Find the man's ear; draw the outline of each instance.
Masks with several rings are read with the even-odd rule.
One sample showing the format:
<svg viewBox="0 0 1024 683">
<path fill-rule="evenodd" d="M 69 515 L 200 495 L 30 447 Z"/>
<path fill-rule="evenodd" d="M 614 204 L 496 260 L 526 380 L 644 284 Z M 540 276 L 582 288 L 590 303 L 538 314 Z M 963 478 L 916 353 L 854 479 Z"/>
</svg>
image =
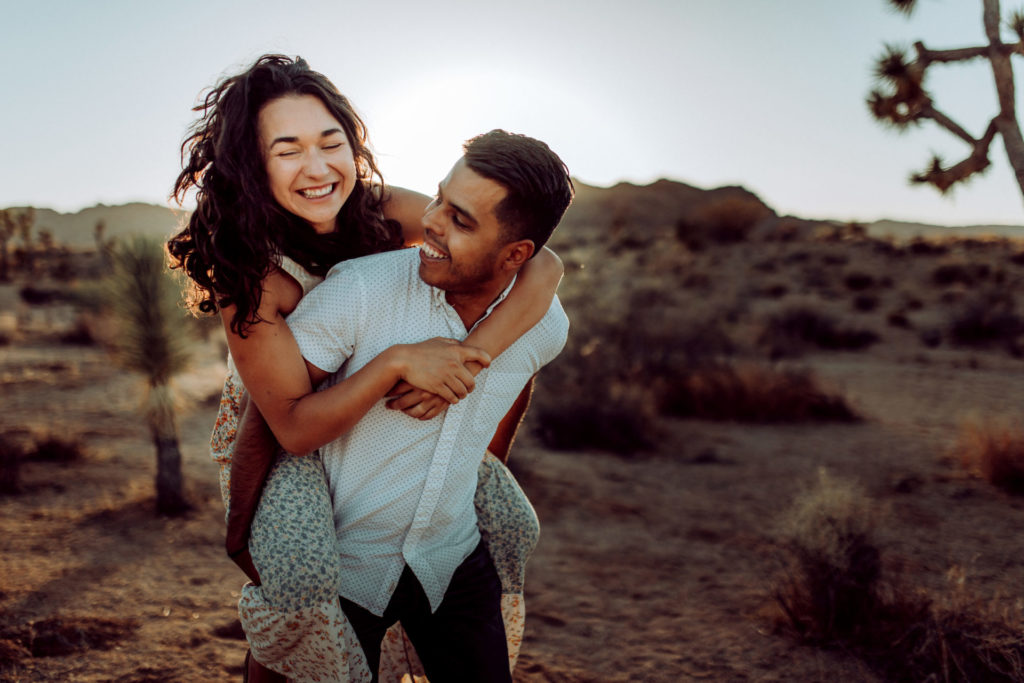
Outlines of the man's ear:
<svg viewBox="0 0 1024 683">
<path fill-rule="evenodd" d="M 535 246 L 533 240 L 521 240 L 507 244 L 505 248 L 506 254 L 502 265 L 506 268 L 513 271 L 520 269 L 533 255 L 535 251 Z"/>
</svg>

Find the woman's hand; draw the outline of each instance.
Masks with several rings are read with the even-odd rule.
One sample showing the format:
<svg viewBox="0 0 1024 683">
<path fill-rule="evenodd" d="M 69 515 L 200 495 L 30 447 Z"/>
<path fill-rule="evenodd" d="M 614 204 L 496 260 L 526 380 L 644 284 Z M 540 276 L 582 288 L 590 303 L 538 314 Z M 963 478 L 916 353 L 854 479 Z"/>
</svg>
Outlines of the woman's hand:
<svg viewBox="0 0 1024 683">
<path fill-rule="evenodd" d="M 404 381 L 416 388 L 435 395 L 449 404 L 453 404 L 470 393 L 475 386 L 474 375 L 465 365 L 474 361 L 485 367 L 490 364 L 490 356 L 484 351 L 475 347 L 462 345 L 458 341 L 444 338 L 434 338 L 415 344 L 402 345 L 392 347 L 399 356 L 402 369 L 401 376 Z"/>
</svg>

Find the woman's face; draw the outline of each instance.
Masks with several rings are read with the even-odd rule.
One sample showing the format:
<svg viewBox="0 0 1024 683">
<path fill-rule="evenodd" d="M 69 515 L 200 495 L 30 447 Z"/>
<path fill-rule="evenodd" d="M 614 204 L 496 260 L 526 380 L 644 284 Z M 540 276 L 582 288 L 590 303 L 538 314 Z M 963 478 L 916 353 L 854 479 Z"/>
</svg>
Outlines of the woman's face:
<svg viewBox="0 0 1024 683">
<path fill-rule="evenodd" d="M 355 186 L 357 174 L 352 148 L 341 124 L 332 116 L 319 98 L 311 95 L 294 95 L 270 101 L 259 111 L 258 124 L 260 143 L 271 194 L 282 208 L 308 222 L 321 234 L 334 232 L 336 217 Z"/>
</svg>

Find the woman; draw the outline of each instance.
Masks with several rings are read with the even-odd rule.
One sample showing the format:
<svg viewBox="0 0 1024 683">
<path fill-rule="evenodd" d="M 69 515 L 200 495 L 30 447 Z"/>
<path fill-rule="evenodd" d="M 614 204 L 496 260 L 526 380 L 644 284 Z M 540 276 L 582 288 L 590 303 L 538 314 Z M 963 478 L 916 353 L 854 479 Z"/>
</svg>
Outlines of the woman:
<svg viewBox="0 0 1024 683">
<path fill-rule="evenodd" d="M 556 258 L 549 251 L 526 268 L 509 297 L 465 341 L 483 350 L 441 340 L 391 347 L 355 375 L 324 391 L 313 393 L 298 348 L 283 320 L 303 295 L 338 261 L 420 241 L 424 195 L 384 187 L 368 146 L 365 126 L 330 81 L 301 61 L 268 54 L 243 73 L 219 82 L 196 109 L 202 113 L 182 147 L 186 163 L 173 192 L 179 201 L 194 187 L 198 205 L 187 227 L 168 242 L 173 264 L 184 269 L 195 285 L 194 302 L 199 311 L 220 313 L 230 348 L 229 371 L 212 442 L 213 457 L 221 466 L 221 488 L 230 513 L 230 479 L 243 386 L 286 451 L 303 454 L 345 433 L 386 390 L 401 380 L 435 396 L 415 405 L 415 393 L 400 402 L 410 415 L 428 419 L 473 389 L 472 369 L 486 364 L 544 315 L 562 272 Z M 270 475 L 254 521 L 250 548 L 262 585 L 247 585 L 240 607 L 255 658 L 296 680 L 369 680 L 358 645 L 338 605 L 333 525 L 322 465 L 317 457 L 280 455 Z M 500 573 L 511 587 L 507 626 L 513 663 L 521 630 L 521 566 L 536 540 L 532 510 L 501 465 L 488 457 L 481 466 L 483 520 L 512 515 L 511 536 L 522 535 L 500 553 L 502 529 L 491 529 L 491 550 Z M 247 672 L 264 675 L 254 661 Z M 290 524 L 293 534 L 274 531 Z"/>
</svg>

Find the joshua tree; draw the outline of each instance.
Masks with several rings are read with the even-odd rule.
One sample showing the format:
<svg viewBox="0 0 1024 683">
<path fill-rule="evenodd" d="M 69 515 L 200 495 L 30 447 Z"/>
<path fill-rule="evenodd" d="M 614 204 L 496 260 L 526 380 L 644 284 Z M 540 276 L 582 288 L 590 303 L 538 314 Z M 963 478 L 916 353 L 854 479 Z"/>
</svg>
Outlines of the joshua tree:
<svg viewBox="0 0 1024 683">
<path fill-rule="evenodd" d="M 35 268 L 35 247 L 32 236 L 32 229 L 35 223 L 35 208 L 29 207 L 16 214 L 15 221 L 15 229 L 20 239 L 22 245 L 21 258 L 21 264 L 26 274 L 33 275 Z"/>
<path fill-rule="evenodd" d="M 14 236 L 16 223 L 12 211 L 8 209 L 0 210 L 0 281 L 8 281 L 10 278 L 9 240 Z"/>
<path fill-rule="evenodd" d="M 172 378 L 186 368 L 189 358 L 188 348 L 189 342 L 183 311 L 178 305 L 180 289 L 165 267 L 162 248 L 158 242 L 148 238 L 137 237 L 121 244 L 112 254 L 112 269 L 108 289 L 109 301 L 120 323 L 117 358 L 124 367 L 140 372 L 146 379 L 148 390 L 144 410 L 156 450 L 157 462 L 156 486 L 158 514 L 179 515 L 190 507 L 184 495 L 180 453 L 175 421 L 175 412 L 170 383 Z"/>
<path fill-rule="evenodd" d="M 874 116 L 884 123 L 902 129 L 929 119 L 965 142 L 971 148 L 965 159 L 946 167 L 938 156 L 934 156 L 925 170 L 911 175 L 911 182 L 931 184 L 944 194 L 954 185 L 986 169 L 990 164 L 989 149 L 996 135 L 1000 136 L 1021 191 L 1024 196 L 1024 140 L 1016 117 L 1014 81 L 1011 60 L 1013 54 L 1024 55 L 1024 11 L 1016 10 L 1009 15 L 1007 23 L 1018 39 L 1015 43 L 1003 43 L 1000 34 L 1002 19 L 999 0 L 981 0 L 983 22 L 988 43 L 980 46 L 940 50 L 931 50 L 919 41 L 914 44 L 915 58 L 911 59 L 903 49 L 888 44 L 876 65 L 875 74 L 882 86 L 870 93 L 867 102 Z M 934 64 L 961 62 L 984 58 L 990 62 L 999 104 L 999 109 L 980 136 L 976 137 L 936 107 L 931 94 L 923 87 L 927 69 Z M 894 8 L 909 15 L 916 5 L 916 0 L 887 0 Z"/>
</svg>

